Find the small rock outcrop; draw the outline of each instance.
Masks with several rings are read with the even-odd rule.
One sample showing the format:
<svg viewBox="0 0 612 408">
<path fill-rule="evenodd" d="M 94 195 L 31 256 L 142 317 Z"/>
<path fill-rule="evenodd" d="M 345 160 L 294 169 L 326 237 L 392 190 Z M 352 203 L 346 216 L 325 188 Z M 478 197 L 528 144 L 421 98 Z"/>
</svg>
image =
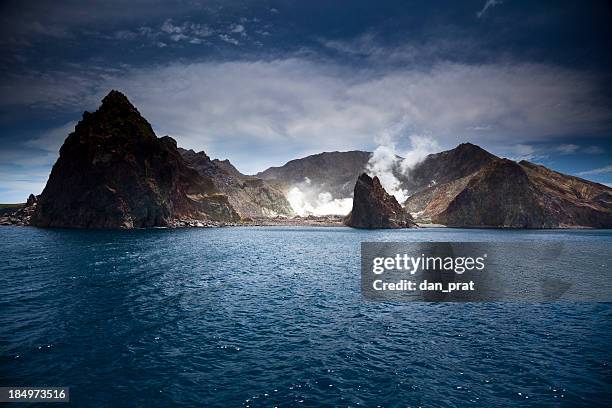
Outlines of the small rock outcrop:
<svg viewBox="0 0 612 408">
<path fill-rule="evenodd" d="M 47 185 L 38 199 L 36 214 L 32 218 L 32 225 L 46 227 L 100 228 L 136 228 L 181 225 L 192 220 L 220 223 L 235 222 L 239 220 L 239 216 L 224 195 L 215 186 L 211 179 L 203 176 L 186 164 L 179 152 L 175 141 L 169 137 L 158 138 L 150 125 L 124 95 L 117 91 L 111 91 L 103 100 L 99 109 L 93 113 L 85 112 L 82 119 L 76 126 L 75 131 L 68 136 L 60 150 L 60 155 L 51 172 Z"/>
<path fill-rule="evenodd" d="M 32 206 L 36 204 L 37 202 L 37 198 L 34 194 L 30 194 L 26 202 L 26 206 Z"/>
<path fill-rule="evenodd" d="M 37 198 L 34 194 L 30 194 L 25 204 L 21 204 L 5 205 L 0 208 L 0 225 L 4 225 L 27 226 L 31 224 L 31 220 L 37 210 Z"/>
<path fill-rule="evenodd" d="M 376 229 L 389 228 L 406 228 L 415 226 L 411 216 L 403 209 L 394 196 L 387 193 L 377 177 L 372 178 L 365 173 L 362 173 L 357 180 L 354 190 L 353 206 L 352 210 L 344 220 L 345 225 L 356 228 Z"/>
</svg>

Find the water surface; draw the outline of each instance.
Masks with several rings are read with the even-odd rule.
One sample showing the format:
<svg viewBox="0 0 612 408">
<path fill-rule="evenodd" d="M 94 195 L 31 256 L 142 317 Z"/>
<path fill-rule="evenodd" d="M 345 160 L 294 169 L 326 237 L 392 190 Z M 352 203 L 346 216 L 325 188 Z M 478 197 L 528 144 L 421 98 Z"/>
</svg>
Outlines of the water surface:
<svg viewBox="0 0 612 408">
<path fill-rule="evenodd" d="M 520 231 L 433 229 L 390 231 L 363 231 L 344 228 L 269 227 L 167 230 L 89 231 L 1 227 L 0 238 L 0 385 L 31 386 L 70 386 L 73 406 L 157 407 L 183 406 L 516 406 L 606 406 L 611 397 L 612 306 L 608 303 L 549 302 L 540 304 L 501 302 L 475 303 L 380 303 L 363 301 L 360 291 L 359 247 L 361 241 L 527 241 L 536 246 L 543 242 L 574 241 L 612 244 L 612 231 Z"/>
</svg>

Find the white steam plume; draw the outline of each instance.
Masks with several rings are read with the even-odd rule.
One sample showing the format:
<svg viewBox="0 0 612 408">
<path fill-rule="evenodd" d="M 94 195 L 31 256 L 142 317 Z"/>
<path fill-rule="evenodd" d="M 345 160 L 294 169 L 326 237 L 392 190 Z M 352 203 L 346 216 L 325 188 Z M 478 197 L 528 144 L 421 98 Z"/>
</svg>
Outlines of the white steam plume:
<svg viewBox="0 0 612 408">
<path fill-rule="evenodd" d="M 339 198 L 334 199 L 331 193 L 327 192 L 317 192 L 315 187 L 312 188 L 302 185 L 302 187 L 295 186 L 290 189 L 287 195 L 287 198 L 294 212 L 300 216 L 314 215 L 318 216 L 331 215 L 345 215 L 349 213 L 352 207 L 352 198 Z M 310 185 L 310 180 L 306 180 L 305 184 Z"/>
<path fill-rule="evenodd" d="M 420 135 L 411 135 L 409 138 L 411 146 L 409 150 L 402 152 L 397 150 L 393 135 L 388 131 L 378 139 L 379 146 L 374 151 L 370 159 L 367 164 L 366 169 L 370 175 L 378 177 L 382 185 L 388 193 L 394 195 L 399 203 L 403 203 L 408 197 L 408 191 L 402 187 L 402 183 L 398 176 L 400 175 L 407 177 L 410 171 L 429 154 L 439 150 L 438 143 L 433 139 L 429 137 Z"/>
<path fill-rule="evenodd" d="M 394 173 L 394 170 L 398 168 L 398 161 L 402 161 L 398 157 L 394 143 L 388 143 L 388 144 L 378 146 L 374 151 L 367 164 L 366 169 L 371 176 L 377 176 L 379 179 L 382 185 L 388 193 L 394 195 L 399 202 L 402 203 L 407 199 L 407 191 L 401 188 L 401 183 Z"/>
<path fill-rule="evenodd" d="M 376 140 L 379 145 L 372 154 L 366 166 L 366 170 L 370 175 L 378 177 L 382 185 L 388 193 L 394 195 L 399 202 L 403 203 L 408 197 L 408 191 L 403 187 L 402 180 L 408 177 L 410 171 L 429 154 L 440 150 L 438 143 L 430 137 L 419 135 L 409 135 L 410 147 L 407 151 L 401 151 L 396 148 L 395 137 L 401 133 L 397 131 L 393 132 L 388 131 Z M 306 176 L 303 182 L 293 186 L 287 194 L 287 198 L 294 212 L 300 216 L 346 215 L 351 211 L 353 201 L 351 197 L 336 198 L 322 186 L 316 185 Z"/>
</svg>

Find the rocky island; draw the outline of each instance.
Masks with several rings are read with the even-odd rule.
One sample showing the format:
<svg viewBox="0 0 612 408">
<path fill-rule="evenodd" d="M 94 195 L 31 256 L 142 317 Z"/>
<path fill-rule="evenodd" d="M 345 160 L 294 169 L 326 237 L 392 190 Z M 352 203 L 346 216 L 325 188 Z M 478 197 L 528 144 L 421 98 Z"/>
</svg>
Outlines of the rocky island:
<svg viewBox="0 0 612 408">
<path fill-rule="evenodd" d="M 543 166 L 525 161 L 518 162 L 498 157 L 471 143 L 462 143 L 453 149 L 429 155 L 406 173 L 397 166 L 391 171 L 409 197 L 402 204 L 384 189 L 378 178 L 366 174 L 372 153 L 364 151 L 325 152 L 293 160 L 282 166 L 270 168 L 253 176 L 243 174 L 227 160 L 211 159 L 205 152 L 183 149 L 169 136 L 157 137 L 149 123 L 122 92 L 113 90 L 104 98 L 98 110 L 84 113 L 82 119 L 64 142 L 42 194 L 38 196 L 31 195 L 25 204 L 0 205 L 0 225 L 30 225 L 42 227 L 99 228 L 132 228 L 241 225 L 292 225 L 349 226 L 359 228 L 409 228 L 417 225 L 438 224 L 453 227 L 534 228 L 612 228 L 612 189 L 604 185 L 553 171 Z M 297 185 L 316 186 L 326 199 L 352 200 L 352 211 L 347 215 L 297 214 L 289 200 L 290 192 Z"/>
<path fill-rule="evenodd" d="M 68 136 L 60 150 L 60 155 L 52 170 L 46 186 L 38 199 L 37 208 L 31 220 L 31 225 L 45 227 L 103 228 L 130 228 L 176 226 L 192 222 L 219 224 L 239 221 L 240 217 L 229 202 L 228 198 L 217 189 L 211 179 L 200 174 L 186 163 L 177 149 L 176 141 L 169 137 L 158 138 L 149 124 L 123 94 L 112 90 L 103 100 L 99 109 L 93 113 L 85 112 L 82 119 L 76 126 L 75 131 Z"/>
</svg>

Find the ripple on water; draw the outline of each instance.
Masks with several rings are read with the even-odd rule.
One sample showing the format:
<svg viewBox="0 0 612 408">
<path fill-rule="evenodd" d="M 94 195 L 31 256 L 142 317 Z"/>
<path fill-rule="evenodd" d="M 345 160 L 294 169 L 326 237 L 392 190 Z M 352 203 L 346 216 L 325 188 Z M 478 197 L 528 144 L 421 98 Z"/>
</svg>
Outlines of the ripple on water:
<svg viewBox="0 0 612 408">
<path fill-rule="evenodd" d="M 366 406 L 429 405 L 442 399 L 447 406 L 482 405 L 508 406 L 528 402 L 534 405 L 549 405 L 562 400 L 571 405 L 605 405 L 610 397 L 611 308 L 609 304 L 550 303 L 541 305 L 504 303 L 457 304 L 437 303 L 364 303 L 359 290 L 359 242 L 382 240 L 399 241 L 416 240 L 462 241 L 526 240 L 534 243 L 568 239 L 589 242 L 612 242 L 610 231 L 533 231 L 519 232 L 440 230 L 366 232 L 337 228 L 242 228 L 140 231 L 76 231 L 1 228 L 0 271 L 0 382 L 18 385 L 47 384 L 70 385 L 72 400 L 82 406 L 116 405 L 145 406 L 195 405 L 260 406 Z"/>
</svg>

